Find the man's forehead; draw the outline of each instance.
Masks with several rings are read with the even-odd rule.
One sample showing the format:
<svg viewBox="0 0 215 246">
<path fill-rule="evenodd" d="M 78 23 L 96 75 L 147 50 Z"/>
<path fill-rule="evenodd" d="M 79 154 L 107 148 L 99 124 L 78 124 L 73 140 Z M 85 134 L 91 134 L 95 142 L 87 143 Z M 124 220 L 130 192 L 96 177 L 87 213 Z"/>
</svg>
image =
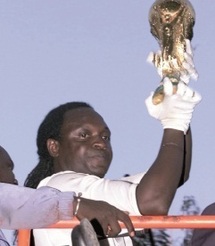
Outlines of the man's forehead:
<svg viewBox="0 0 215 246">
<path fill-rule="evenodd" d="M 67 111 L 64 116 L 64 121 L 74 122 L 83 121 L 88 121 L 92 119 L 99 119 L 103 121 L 103 119 L 100 114 L 98 114 L 95 110 L 91 108 L 83 107 L 84 108 L 79 108 Z"/>
<path fill-rule="evenodd" d="M 84 126 L 86 127 L 91 125 L 102 127 L 105 131 L 105 129 L 109 131 L 110 131 L 107 125 L 101 115 L 91 108 L 78 108 L 80 109 L 71 110 L 67 112 L 64 116 L 64 120 L 63 127 L 71 126 L 71 125 L 76 128 L 77 127 Z"/>
</svg>

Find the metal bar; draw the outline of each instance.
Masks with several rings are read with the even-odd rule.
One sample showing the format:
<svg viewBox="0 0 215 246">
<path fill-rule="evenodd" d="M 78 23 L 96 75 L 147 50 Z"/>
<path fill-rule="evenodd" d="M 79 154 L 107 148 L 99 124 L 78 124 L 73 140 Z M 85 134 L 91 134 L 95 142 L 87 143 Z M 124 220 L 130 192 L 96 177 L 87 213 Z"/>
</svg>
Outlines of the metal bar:
<svg viewBox="0 0 215 246">
<path fill-rule="evenodd" d="M 210 216 L 208 215 L 204 216 L 200 215 L 194 216 L 185 216 L 179 215 L 181 216 L 131 216 L 131 219 L 135 228 L 148 228 L 161 229 L 165 228 L 172 229 L 181 229 L 188 228 L 192 229 L 199 228 L 203 229 L 208 228 L 215 228 L 215 216 Z M 28 230 L 22 229 L 24 230 L 19 230 L 18 237 L 18 246 L 29 246 L 30 244 L 30 230 L 26 229 Z M 60 228 L 62 229 L 71 228 L 71 229 L 78 224 L 79 224 L 79 220 L 75 218 L 69 221 L 61 221 L 46 228 Z M 124 224 L 120 222 L 121 229 L 122 228 L 126 228 Z"/>
</svg>

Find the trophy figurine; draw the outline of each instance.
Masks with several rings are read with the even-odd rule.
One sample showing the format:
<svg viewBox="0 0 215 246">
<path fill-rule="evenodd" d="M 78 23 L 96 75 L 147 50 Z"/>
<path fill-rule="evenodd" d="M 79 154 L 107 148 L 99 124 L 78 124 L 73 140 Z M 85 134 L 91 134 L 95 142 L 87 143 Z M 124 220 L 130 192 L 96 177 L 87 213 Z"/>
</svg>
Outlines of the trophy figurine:
<svg viewBox="0 0 215 246">
<path fill-rule="evenodd" d="M 170 79 L 174 86 L 175 90 L 177 90 L 177 84 L 182 76 L 188 73 L 187 69 L 183 65 L 186 59 L 184 55 L 187 49 L 187 40 L 191 41 L 193 34 L 193 27 L 195 23 L 195 12 L 191 4 L 188 0 L 156 0 L 154 4 L 151 7 L 149 14 L 149 21 L 152 35 L 156 38 L 158 42 L 162 52 L 155 54 L 153 53 L 152 61 L 159 70 L 162 78 L 167 77 Z M 155 92 L 153 98 L 153 103 L 157 104 L 161 102 L 165 96 L 163 92 L 162 83 Z"/>
</svg>

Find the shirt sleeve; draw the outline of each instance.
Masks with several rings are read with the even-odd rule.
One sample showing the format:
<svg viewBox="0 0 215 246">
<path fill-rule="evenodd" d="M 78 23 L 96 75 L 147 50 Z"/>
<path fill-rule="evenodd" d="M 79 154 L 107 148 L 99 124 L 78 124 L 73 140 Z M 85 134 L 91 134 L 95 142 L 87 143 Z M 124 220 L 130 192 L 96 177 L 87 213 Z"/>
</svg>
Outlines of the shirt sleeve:
<svg viewBox="0 0 215 246">
<path fill-rule="evenodd" d="M 125 177 L 122 177 L 121 180 L 127 181 L 135 184 L 139 184 L 139 183 L 145 174 L 147 172 L 143 173 L 139 173 L 134 175 L 129 175 Z"/>
<path fill-rule="evenodd" d="M 47 185 L 53 187 L 62 191 L 70 191 L 72 190 L 77 193 L 82 192 L 82 197 L 95 200 L 101 200 L 105 201 L 122 210 L 123 211 L 127 211 L 131 215 L 141 215 L 138 208 L 136 198 L 136 190 L 137 184 L 124 180 L 111 180 L 97 177 L 97 176 L 79 173 L 77 173 L 70 171 L 61 172 L 53 175 L 54 176 L 49 177 L 42 181 L 40 185 Z"/>
<path fill-rule="evenodd" d="M 63 193 L 53 188 L 49 187 L 43 187 L 38 189 L 34 189 L 13 185 L 8 184 L 0 183 L 0 192 L 1 196 L 0 203 L 0 227 L 3 229 L 19 229 L 38 228 L 45 227 L 51 224 L 55 223 L 60 220 L 71 220 L 73 213 L 73 202 L 74 192 L 67 192 Z"/>
</svg>

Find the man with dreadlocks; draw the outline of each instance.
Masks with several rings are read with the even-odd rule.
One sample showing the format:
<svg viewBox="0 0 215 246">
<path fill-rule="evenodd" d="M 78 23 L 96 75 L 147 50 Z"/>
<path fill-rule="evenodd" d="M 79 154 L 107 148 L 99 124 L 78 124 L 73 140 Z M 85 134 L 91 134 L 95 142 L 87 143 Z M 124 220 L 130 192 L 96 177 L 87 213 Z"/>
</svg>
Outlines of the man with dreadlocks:
<svg viewBox="0 0 215 246">
<path fill-rule="evenodd" d="M 71 220 L 76 209 L 77 209 L 78 199 L 73 191 L 67 192 L 63 192 L 51 187 L 43 187 L 36 189 L 18 186 L 18 183 L 13 172 L 14 164 L 6 150 L 0 145 L 0 191 L 1 195 L 0 206 L 0 228 L 3 229 L 38 228 L 43 228 L 48 226 L 61 220 Z M 129 234 L 133 235 L 133 227 L 128 215 L 107 203 L 102 201 L 95 201 L 87 199 L 82 199 L 82 205 L 78 211 L 80 219 L 84 218 L 91 219 L 96 218 L 105 228 L 107 221 L 112 224 L 114 231 L 114 235 L 118 234 L 120 227 L 117 220 L 123 221 L 128 230 Z M 0 229 L 0 245 L 9 245 L 2 231 Z M 86 221 L 83 221 L 85 227 L 90 228 Z M 87 237 L 92 239 L 92 233 L 91 235 L 87 235 Z"/>
<path fill-rule="evenodd" d="M 191 162 L 191 132 L 189 128 L 190 123 L 194 109 L 201 99 L 200 95 L 192 90 L 182 82 L 179 83 L 177 92 L 173 96 L 173 86 L 169 79 L 165 79 L 164 84 L 165 97 L 163 102 L 157 105 L 152 104 L 152 95 L 145 101 L 150 115 L 161 121 L 164 131 L 159 152 L 157 157 L 147 172 L 131 177 L 129 181 L 125 180 L 111 180 L 104 178 L 109 168 L 112 158 L 112 150 L 110 140 L 111 134 L 110 130 L 101 115 L 96 112 L 89 104 L 82 102 L 72 102 L 61 105 L 55 108 L 49 112 L 38 129 L 37 142 L 39 159 L 39 163 L 28 176 L 25 185 L 36 188 L 47 185 L 65 191 L 73 190 L 81 194 L 79 207 L 82 206 L 81 198 L 87 198 L 106 201 L 124 211 L 128 211 L 130 215 L 166 215 L 168 211 L 178 187 L 188 179 Z M 47 230 L 34 230 L 36 246 L 50 246 L 71 245 L 71 230 L 65 230 L 49 229 Z M 112 229 L 110 224 L 104 234 L 108 237 L 112 237 Z M 122 245 L 117 238 L 116 245 Z M 132 245 L 130 240 L 126 245 Z M 75 216 L 79 217 L 78 210 Z M 109 241 L 110 245 L 114 245 L 113 242 Z M 129 241 L 130 237 L 125 240 Z"/>
</svg>

